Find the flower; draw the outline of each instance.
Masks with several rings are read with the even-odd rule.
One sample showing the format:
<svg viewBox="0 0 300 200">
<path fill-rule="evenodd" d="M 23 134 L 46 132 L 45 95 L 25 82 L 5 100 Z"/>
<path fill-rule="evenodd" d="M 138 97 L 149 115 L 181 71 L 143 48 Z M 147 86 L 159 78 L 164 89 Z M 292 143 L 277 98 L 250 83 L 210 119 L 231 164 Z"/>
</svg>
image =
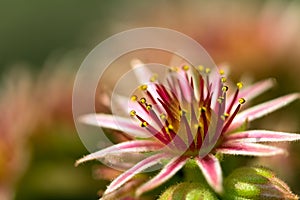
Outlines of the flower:
<svg viewBox="0 0 300 200">
<path fill-rule="evenodd" d="M 271 79 L 259 82 L 247 88 L 243 88 L 243 83 L 237 83 L 237 89 L 231 94 L 227 94 L 229 88 L 226 84 L 226 79 L 222 70 L 218 73 L 214 70 L 202 66 L 194 67 L 186 65 L 170 68 L 165 84 L 157 80 L 157 75 L 140 66 L 144 65 L 138 61 L 134 61 L 134 70 L 142 84 L 139 88 L 145 95 L 140 99 L 134 94 L 129 101 L 120 96 L 117 100 L 127 112 L 129 107 L 129 118 L 105 114 L 87 114 L 80 119 L 84 122 L 93 125 L 122 131 L 138 139 L 114 145 L 86 156 L 77 161 L 76 165 L 89 160 L 97 159 L 119 154 L 130 153 L 134 156 L 138 153 L 153 152 L 149 156 L 139 162 L 119 176 L 110 184 L 104 194 L 108 194 L 119 188 L 125 183 L 139 173 L 163 160 L 169 160 L 159 173 L 147 182 L 137 188 L 136 195 L 138 196 L 160 185 L 165 182 L 184 166 L 189 159 L 193 159 L 202 171 L 209 185 L 218 193 L 222 193 L 222 173 L 220 163 L 216 156 L 217 153 L 234 155 L 269 156 L 284 153 L 283 149 L 259 143 L 300 140 L 300 134 L 261 130 L 255 130 L 239 131 L 238 129 L 246 123 L 254 120 L 280 108 L 299 98 L 299 93 L 287 95 L 253 107 L 240 111 L 245 99 L 250 100 L 271 87 L 273 83 Z M 150 82 L 145 83 L 145 77 L 149 78 Z"/>
</svg>

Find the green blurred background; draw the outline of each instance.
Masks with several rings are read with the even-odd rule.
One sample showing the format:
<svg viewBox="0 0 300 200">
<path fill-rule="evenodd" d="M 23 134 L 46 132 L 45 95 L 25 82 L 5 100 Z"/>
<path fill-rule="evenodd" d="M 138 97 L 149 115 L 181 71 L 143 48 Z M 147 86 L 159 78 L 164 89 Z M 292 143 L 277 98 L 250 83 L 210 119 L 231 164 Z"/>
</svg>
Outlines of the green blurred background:
<svg viewBox="0 0 300 200">
<path fill-rule="evenodd" d="M 217 64 L 228 63 L 231 68 L 231 78 L 235 81 L 242 79 L 250 82 L 270 77 L 276 78 L 278 85 L 254 103 L 292 92 L 299 92 L 300 88 L 299 74 L 300 70 L 300 3 L 296 1 L 182 1 L 177 0 L 169 1 L 143 1 L 133 0 L 97 1 L 61 0 L 43 1 L 32 0 L 24 1 L 10 1 L 0 0 L 0 108 L 3 114 L 0 118 L 0 138 L 0 194 L 0 199 L 32 200 L 37 199 L 97 199 L 97 191 L 105 186 L 109 182 L 102 180 L 95 180 L 92 173 L 92 168 L 99 163 L 94 162 L 75 168 L 73 162 L 87 152 L 78 137 L 72 121 L 71 104 L 72 86 L 74 75 L 85 57 L 97 44 L 113 34 L 135 27 L 156 26 L 175 29 L 196 39 L 208 52 Z M 291 187 L 295 193 L 300 194 L 300 173 L 299 144 L 294 144 L 287 147 L 291 150 L 290 156 L 269 159 L 246 159 L 226 158 L 224 164 L 225 174 L 230 172 L 233 167 L 249 163 L 263 163 L 272 167 Z M 299 132 L 300 116 L 300 104 L 297 102 L 288 107 L 254 123 L 252 127 L 262 127 L 275 130 Z M 284 158 L 286 165 L 281 165 Z"/>
</svg>

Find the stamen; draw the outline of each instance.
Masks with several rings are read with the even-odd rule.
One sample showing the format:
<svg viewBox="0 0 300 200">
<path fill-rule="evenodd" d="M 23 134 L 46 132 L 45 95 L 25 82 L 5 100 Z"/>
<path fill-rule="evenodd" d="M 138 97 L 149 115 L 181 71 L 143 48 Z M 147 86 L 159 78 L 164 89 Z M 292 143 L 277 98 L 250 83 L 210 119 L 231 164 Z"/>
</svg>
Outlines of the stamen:
<svg viewBox="0 0 300 200">
<path fill-rule="evenodd" d="M 155 82 L 157 80 L 158 76 L 157 74 L 153 74 L 150 79 L 150 82 Z"/>
<path fill-rule="evenodd" d="M 243 87 L 243 83 L 242 82 L 238 82 L 237 85 L 238 89 L 241 89 Z"/>
<path fill-rule="evenodd" d="M 237 85 L 237 89 L 232 100 L 230 105 L 227 110 L 227 113 L 230 113 L 234 104 L 236 101 L 238 97 L 239 92 L 240 90 L 243 86 L 242 82 L 238 82 Z"/>
<path fill-rule="evenodd" d="M 227 81 L 226 77 L 222 77 L 221 80 L 222 83 L 225 83 Z"/>
<path fill-rule="evenodd" d="M 146 103 L 146 99 L 144 97 L 140 99 L 140 103 L 145 104 Z"/>
<path fill-rule="evenodd" d="M 206 74 L 208 74 L 212 71 L 211 70 L 210 68 L 206 68 L 205 70 Z"/>
<path fill-rule="evenodd" d="M 140 126 L 143 127 L 147 127 L 148 125 L 148 123 L 144 121 L 145 122 L 141 122 Z"/>
<path fill-rule="evenodd" d="M 138 88 L 143 91 L 147 90 L 148 86 L 144 84 L 145 85 L 142 85 Z"/>
<path fill-rule="evenodd" d="M 240 104 L 243 104 L 247 101 L 243 98 L 240 98 L 239 101 Z"/>
<path fill-rule="evenodd" d="M 187 65 L 185 65 L 181 68 L 185 71 L 188 71 L 190 67 Z"/>
<path fill-rule="evenodd" d="M 222 75 L 226 74 L 225 73 L 224 70 L 220 69 L 222 70 L 219 70 L 219 74 Z"/>
<path fill-rule="evenodd" d="M 146 104 L 146 108 L 147 110 L 151 110 L 152 109 L 152 105 L 150 104 Z"/>
<path fill-rule="evenodd" d="M 228 90 L 228 86 L 223 86 L 222 89 L 223 92 L 227 92 Z"/>
<path fill-rule="evenodd" d="M 132 95 L 130 99 L 132 100 L 130 101 L 137 101 L 137 97 L 138 98 L 136 95 Z"/>
<path fill-rule="evenodd" d="M 200 65 L 197 67 L 200 72 L 204 71 L 204 66 Z"/>
<path fill-rule="evenodd" d="M 136 115 L 136 111 L 135 110 L 131 110 L 130 112 L 130 116 L 135 116 Z"/>
</svg>

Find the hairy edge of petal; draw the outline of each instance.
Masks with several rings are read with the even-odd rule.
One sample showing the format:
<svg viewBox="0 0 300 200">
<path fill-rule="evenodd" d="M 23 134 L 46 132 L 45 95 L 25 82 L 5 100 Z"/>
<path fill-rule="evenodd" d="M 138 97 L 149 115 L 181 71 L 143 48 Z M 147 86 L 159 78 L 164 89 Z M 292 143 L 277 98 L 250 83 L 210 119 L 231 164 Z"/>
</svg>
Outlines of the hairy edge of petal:
<svg viewBox="0 0 300 200">
<path fill-rule="evenodd" d="M 161 160 L 165 158 L 168 158 L 167 154 L 162 153 L 160 154 L 156 154 L 141 161 L 131 168 L 116 178 L 107 188 L 104 194 L 107 194 L 112 192 L 120 187 L 125 183 L 132 178 L 137 174 L 150 167 L 155 165 L 156 164 Z"/>
<path fill-rule="evenodd" d="M 150 137 L 150 134 L 145 130 L 140 127 L 130 119 L 122 117 L 110 115 L 111 114 L 88 114 L 80 117 L 79 120 L 80 121 L 87 124 L 96 126 L 106 128 L 117 130 L 124 132 L 124 133 L 134 137 L 140 137 L 145 138 Z"/>
<path fill-rule="evenodd" d="M 222 172 L 219 160 L 214 156 L 212 154 L 208 154 L 207 156 L 203 158 L 197 157 L 195 158 L 198 165 L 202 172 L 208 183 L 216 192 L 221 193 L 223 189 L 222 186 L 222 180 L 223 182 L 222 176 Z"/>
<path fill-rule="evenodd" d="M 266 102 L 250 108 L 238 114 L 237 114 L 228 130 L 229 131 L 233 130 L 237 128 L 243 124 L 246 120 L 251 121 L 264 116 L 274 111 L 287 105 L 295 100 L 300 98 L 300 94 L 298 93 L 294 93 L 284 96 L 280 97 L 270 101 Z"/>
<path fill-rule="evenodd" d="M 225 154 L 236 155 L 255 156 L 272 156 L 276 155 L 283 154 L 285 153 L 284 149 L 267 145 L 260 144 L 254 143 L 234 142 L 224 142 L 221 147 L 217 148 L 216 151 Z"/>
<path fill-rule="evenodd" d="M 76 161 L 75 166 L 77 166 L 81 163 L 92 160 L 104 157 L 109 154 L 125 153 L 132 152 L 142 152 L 155 151 L 160 149 L 164 147 L 161 143 L 153 141 L 142 140 L 138 140 L 136 141 L 130 141 L 121 143 L 101 150 L 90 154 Z"/>
<path fill-rule="evenodd" d="M 232 134 L 231 134 L 225 137 L 227 141 L 238 142 L 247 142 L 251 143 L 262 142 L 278 142 L 291 141 L 300 140 L 300 134 L 283 132 L 272 131 L 264 130 L 252 130 L 248 131 L 240 132 Z"/>
<path fill-rule="evenodd" d="M 138 188 L 136 192 L 136 195 L 139 196 L 144 193 L 162 184 L 166 181 L 171 177 L 184 166 L 188 158 L 186 157 L 180 156 L 172 159 L 156 176 Z"/>
</svg>

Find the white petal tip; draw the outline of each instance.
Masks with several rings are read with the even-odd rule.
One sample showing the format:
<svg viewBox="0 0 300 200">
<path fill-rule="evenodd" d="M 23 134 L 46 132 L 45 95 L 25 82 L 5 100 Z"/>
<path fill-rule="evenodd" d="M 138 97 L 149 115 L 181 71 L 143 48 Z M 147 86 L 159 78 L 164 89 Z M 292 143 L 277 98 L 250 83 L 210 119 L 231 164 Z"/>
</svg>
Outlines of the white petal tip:
<svg viewBox="0 0 300 200">
<path fill-rule="evenodd" d="M 140 66 L 143 65 L 143 61 L 142 63 L 139 59 L 133 59 L 130 64 L 131 64 L 132 68 L 135 68 Z"/>
</svg>

